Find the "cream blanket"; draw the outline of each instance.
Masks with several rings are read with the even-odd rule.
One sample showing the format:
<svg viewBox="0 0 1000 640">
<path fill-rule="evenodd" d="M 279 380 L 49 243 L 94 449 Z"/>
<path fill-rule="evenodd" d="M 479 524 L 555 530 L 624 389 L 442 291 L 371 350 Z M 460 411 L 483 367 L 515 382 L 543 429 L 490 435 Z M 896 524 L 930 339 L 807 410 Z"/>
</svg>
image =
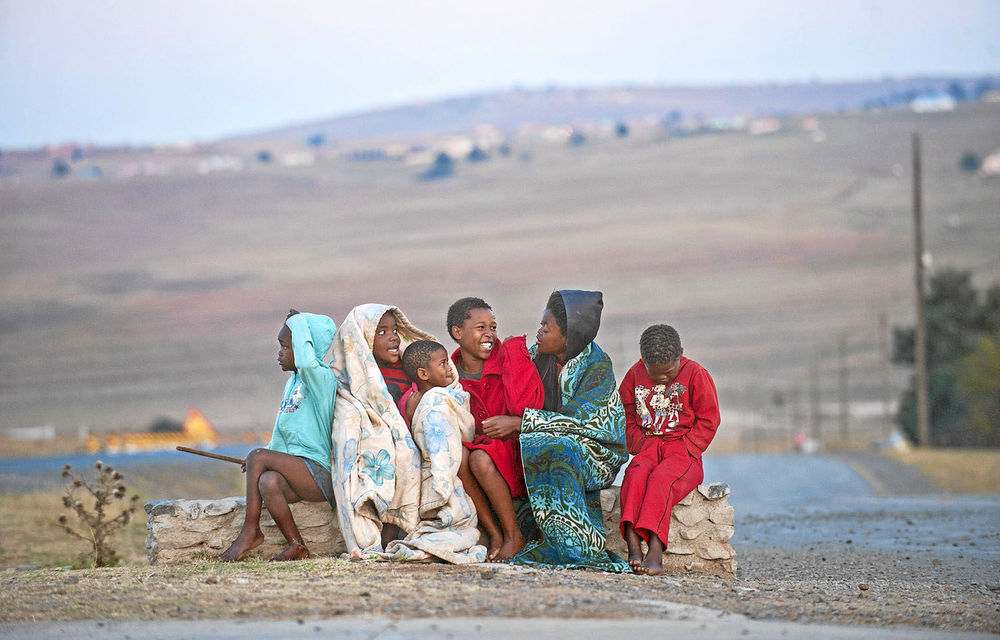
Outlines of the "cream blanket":
<svg viewBox="0 0 1000 640">
<path fill-rule="evenodd" d="M 386 386 L 372 352 L 374 333 L 383 313 L 390 312 L 395 316 L 401 341 L 400 352 L 414 340 L 435 338 L 413 326 L 398 308 L 379 304 L 365 304 L 352 309 L 340 326 L 334 340 L 331 367 L 339 379 L 332 428 L 333 483 L 338 518 L 348 551 L 381 551 L 381 530 L 383 522 L 393 524 L 409 533 L 416 530 L 420 517 L 421 456 Z"/>
<path fill-rule="evenodd" d="M 421 486 L 419 506 L 420 523 L 405 539 L 390 542 L 381 558 L 392 560 L 429 561 L 438 558 L 456 564 L 485 562 L 487 549 L 477 543 L 480 535 L 475 507 L 466 493 L 457 474 L 462 459 L 463 441 L 472 441 L 475 429 L 474 419 L 469 410 L 469 395 L 461 387 L 453 366 L 454 380 L 449 388 L 434 388 L 427 391 L 421 399 L 415 411 L 412 422 L 412 437 L 421 453 Z"/>
</svg>

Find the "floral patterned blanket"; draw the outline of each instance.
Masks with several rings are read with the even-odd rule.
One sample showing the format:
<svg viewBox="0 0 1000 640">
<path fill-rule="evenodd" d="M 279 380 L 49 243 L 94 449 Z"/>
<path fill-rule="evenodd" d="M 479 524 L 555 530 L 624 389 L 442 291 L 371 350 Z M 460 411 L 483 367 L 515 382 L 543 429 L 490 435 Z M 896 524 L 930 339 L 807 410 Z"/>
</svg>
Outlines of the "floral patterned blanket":
<svg viewBox="0 0 1000 640">
<path fill-rule="evenodd" d="M 348 551 L 381 551 L 382 522 L 393 524 L 408 532 L 414 532 L 420 519 L 419 511 L 422 457 L 386 386 L 372 351 L 375 330 L 384 313 L 390 312 L 395 316 L 401 341 L 400 350 L 415 340 L 435 338 L 413 326 L 398 308 L 379 304 L 366 304 L 353 308 L 341 325 L 334 339 L 331 367 L 339 379 L 332 428 L 333 482 L 337 514 Z"/>
<path fill-rule="evenodd" d="M 472 441 L 475 429 L 474 419 L 469 410 L 469 395 L 459 385 L 457 371 L 451 388 L 439 387 L 428 390 L 421 399 L 415 411 L 412 422 L 412 436 L 421 454 L 421 482 L 418 526 L 404 539 L 389 543 L 381 559 L 419 561 L 440 559 L 456 564 L 485 562 L 487 549 L 478 543 L 479 535 L 475 506 L 467 495 L 457 474 L 463 455 L 462 441 Z"/>
</svg>

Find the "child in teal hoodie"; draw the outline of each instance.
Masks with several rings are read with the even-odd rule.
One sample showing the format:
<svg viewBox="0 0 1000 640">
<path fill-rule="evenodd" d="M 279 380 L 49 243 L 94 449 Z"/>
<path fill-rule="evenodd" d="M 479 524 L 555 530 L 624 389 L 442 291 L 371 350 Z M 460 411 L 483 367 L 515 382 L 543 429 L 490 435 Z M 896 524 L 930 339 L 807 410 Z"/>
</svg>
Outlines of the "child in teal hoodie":
<svg viewBox="0 0 1000 640">
<path fill-rule="evenodd" d="M 293 372 L 286 384 L 269 446 L 251 451 L 244 467 L 247 477 L 245 522 L 237 538 L 219 558 L 225 562 L 237 561 L 264 541 L 259 525 L 262 502 L 288 542 L 286 549 L 271 561 L 302 559 L 310 555 L 292 517 L 289 504 L 302 500 L 334 504 L 331 476 L 331 431 L 337 380 L 324 358 L 332 343 L 337 327 L 328 316 L 297 312 L 291 309 L 278 335 L 278 361 L 284 371 Z"/>
</svg>

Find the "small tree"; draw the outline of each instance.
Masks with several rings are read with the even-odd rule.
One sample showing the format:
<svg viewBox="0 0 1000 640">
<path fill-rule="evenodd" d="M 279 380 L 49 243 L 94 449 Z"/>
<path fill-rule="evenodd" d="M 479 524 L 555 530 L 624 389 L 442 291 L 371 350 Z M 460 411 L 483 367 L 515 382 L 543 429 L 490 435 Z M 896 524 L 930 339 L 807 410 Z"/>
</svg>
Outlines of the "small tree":
<svg viewBox="0 0 1000 640">
<path fill-rule="evenodd" d="M 1000 431 L 980 433 L 973 429 L 969 403 L 963 400 L 963 387 L 968 384 L 969 376 L 961 376 L 963 359 L 977 349 L 981 337 L 1000 330 L 1000 285 L 991 285 L 982 298 L 973 285 L 969 270 L 943 269 L 931 277 L 926 302 L 928 385 L 931 437 L 931 444 L 935 446 L 988 446 L 1000 442 Z M 915 361 L 915 336 L 913 327 L 895 327 L 892 359 L 896 364 L 913 365 Z M 897 420 L 907 435 L 916 439 L 916 422 L 915 381 L 911 379 L 910 384 L 901 397 Z"/>
<path fill-rule="evenodd" d="M 974 433 L 985 442 L 990 443 L 998 442 L 1000 430 L 1000 329 L 992 334 L 981 336 L 975 350 L 965 357 L 959 372 L 959 387 L 963 398 L 966 402 Z"/>
<path fill-rule="evenodd" d="M 98 473 L 96 481 L 92 484 L 72 473 L 70 464 L 64 466 L 62 476 L 70 481 L 63 499 L 63 506 L 73 510 L 82 524 L 80 533 L 71 526 L 66 515 L 59 516 L 58 523 L 68 534 L 86 541 L 91 545 L 95 567 L 111 566 L 118 563 L 117 554 L 112 545 L 112 538 L 119 529 L 127 525 L 138 506 L 139 496 L 134 494 L 118 516 L 110 517 L 109 513 L 113 508 L 113 501 L 123 501 L 126 491 L 122 474 L 98 460 L 95 465 Z M 77 494 L 83 489 L 92 497 L 81 499 Z"/>
<path fill-rule="evenodd" d="M 977 155 L 970 151 L 963 154 L 960 159 L 959 165 L 961 170 L 967 173 L 976 173 L 980 168 L 981 162 Z"/>
</svg>

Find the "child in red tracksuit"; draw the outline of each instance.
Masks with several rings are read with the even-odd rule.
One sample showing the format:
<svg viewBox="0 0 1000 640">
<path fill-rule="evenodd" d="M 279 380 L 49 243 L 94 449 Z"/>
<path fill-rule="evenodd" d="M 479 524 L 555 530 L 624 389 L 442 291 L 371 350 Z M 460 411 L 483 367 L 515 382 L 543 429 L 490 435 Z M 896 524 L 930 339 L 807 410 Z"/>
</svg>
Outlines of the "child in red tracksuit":
<svg viewBox="0 0 1000 640">
<path fill-rule="evenodd" d="M 621 489 L 621 531 L 628 547 L 628 561 L 634 573 L 653 575 L 663 574 L 662 553 L 666 547 L 672 508 L 700 484 L 704 477 L 701 457 L 713 438 L 720 423 L 717 393 L 712 377 L 700 364 L 684 357 L 679 336 L 675 329 L 667 325 L 652 325 L 643 332 L 640 339 L 640 359 L 625 375 L 619 389 L 626 416 L 626 440 L 629 453 L 635 455 L 626 471 Z M 643 559 L 639 540 L 647 542 L 648 550 Z"/>
</svg>

